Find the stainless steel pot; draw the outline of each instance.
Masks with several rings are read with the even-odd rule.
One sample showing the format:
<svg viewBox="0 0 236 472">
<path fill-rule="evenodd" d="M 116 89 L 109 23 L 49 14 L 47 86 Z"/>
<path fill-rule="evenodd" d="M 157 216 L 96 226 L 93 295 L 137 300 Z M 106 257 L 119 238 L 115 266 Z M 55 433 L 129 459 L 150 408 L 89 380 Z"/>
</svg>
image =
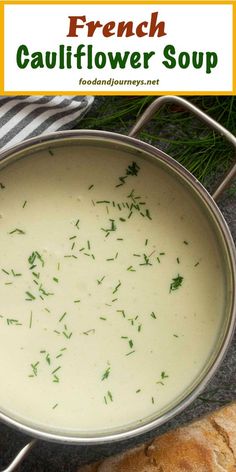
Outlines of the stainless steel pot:
<svg viewBox="0 0 236 472">
<path fill-rule="evenodd" d="M 224 326 L 220 338 L 215 346 L 215 350 L 202 374 L 191 390 L 185 393 L 180 400 L 160 416 L 141 425 L 115 433 L 92 436 L 70 436 L 63 433 L 59 434 L 50 433 L 36 427 L 30 427 L 22 422 L 8 416 L 0 411 L 0 419 L 9 425 L 14 427 L 29 435 L 47 440 L 56 441 L 71 444 L 95 444 L 121 440 L 143 433 L 164 423 L 183 410 L 199 395 L 216 371 L 224 356 L 233 334 L 236 316 L 235 290 L 236 268 L 236 258 L 234 244 L 227 225 L 214 200 L 218 198 L 236 174 L 236 163 L 231 169 L 216 189 L 211 197 L 202 185 L 183 167 L 168 155 L 150 145 L 134 138 L 160 107 L 166 103 L 173 102 L 190 111 L 212 128 L 223 136 L 236 148 L 236 138 L 222 126 L 190 103 L 179 97 L 164 96 L 154 100 L 135 125 L 128 136 L 102 131 L 82 131 L 78 130 L 65 132 L 60 132 L 28 140 L 2 153 L 0 157 L 0 168 L 13 161 L 24 157 L 34 151 L 63 143 L 64 146 L 71 143 L 89 143 L 94 142 L 111 147 L 122 148 L 130 153 L 141 153 L 165 168 L 167 172 L 174 174 L 186 188 L 186 192 L 190 192 L 194 196 L 202 210 L 208 215 L 218 239 L 222 257 L 223 257 L 228 297 L 225 312 Z M 35 438 L 23 448 L 8 468 L 4 472 L 12 472 L 28 453 L 35 443 Z"/>
</svg>

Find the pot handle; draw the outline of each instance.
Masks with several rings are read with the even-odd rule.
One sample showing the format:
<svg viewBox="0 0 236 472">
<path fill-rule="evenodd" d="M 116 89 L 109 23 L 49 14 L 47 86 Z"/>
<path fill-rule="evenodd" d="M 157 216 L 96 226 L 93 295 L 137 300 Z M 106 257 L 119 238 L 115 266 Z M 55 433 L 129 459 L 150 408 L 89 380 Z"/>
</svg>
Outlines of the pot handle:
<svg viewBox="0 0 236 472">
<path fill-rule="evenodd" d="M 35 445 L 36 441 L 35 439 L 34 439 L 23 447 L 8 467 L 0 471 L 3 472 L 13 472 L 21 463 L 31 450 L 34 445 Z"/>
<path fill-rule="evenodd" d="M 135 137 L 150 120 L 155 113 L 160 109 L 162 105 L 169 103 L 174 103 L 191 112 L 196 115 L 199 119 L 205 123 L 211 128 L 216 131 L 228 141 L 232 144 L 235 150 L 235 158 L 236 156 L 236 137 L 230 132 L 212 118 L 188 101 L 180 97 L 176 96 L 161 96 L 154 100 L 148 108 L 144 112 L 129 132 L 129 136 Z M 236 163 L 234 163 L 227 173 L 217 186 L 212 195 L 213 199 L 216 200 L 230 184 L 233 179 L 236 175 Z"/>
</svg>

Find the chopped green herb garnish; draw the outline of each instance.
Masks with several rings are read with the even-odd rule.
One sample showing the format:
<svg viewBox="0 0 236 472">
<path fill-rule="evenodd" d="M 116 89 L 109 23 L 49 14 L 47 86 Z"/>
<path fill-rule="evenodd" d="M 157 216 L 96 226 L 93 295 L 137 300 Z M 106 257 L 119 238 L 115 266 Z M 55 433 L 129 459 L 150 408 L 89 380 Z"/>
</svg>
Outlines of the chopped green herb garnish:
<svg viewBox="0 0 236 472">
<path fill-rule="evenodd" d="M 78 259 L 78 257 L 73 254 L 71 255 L 65 255 L 64 258 L 71 258 Z"/>
<path fill-rule="evenodd" d="M 59 322 L 61 322 L 67 314 L 66 311 L 61 317 L 59 320 Z"/>
<path fill-rule="evenodd" d="M 48 352 L 46 356 L 46 361 L 48 364 L 49 366 L 51 363 L 50 354 L 49 356 Z"/>
<path fill-rule="evenodd" d="M 66 328 L 65 331 L 64 330 L 62 334 L 68 339 L 70 339 L 72 335 L 72 332 L 68 333 Z"/>
<path fill-rule="evenodd" d="M 162 371 L 161 374 L 161 378 L 164 379 L 168 378 L 170 376 L 168 375 L 167 375 L 165 371 Z"/>
<path fill-rule="evenodd" d="M 118 313 L 121 313 L 124 318 L 126 317 L 124 310 L 117 310 Z"/>
<path fill-rule="evenodd" d="M 105 276 L 104 276 L 99 280 L 98 278 L 97 281 L 98 285 L 100 285 L 105 278 Z"/>
<path fill-rule="evenodd" d="M 25 231 L 22 230 L 18 228 L 16 228 L 10 232 L 9 233 L 10 235 L 15 234 L 26 234 Z"/>
<path fill-rule="evenodd" d="M 15 277 L 22 276 L 22 274 L 21 273 L 17 273 L 12 269 L 11 271 L 13 276 Z"/>
<path fill-rule="evenodd" d="M 57 368 L 52 371 L 52 375 L 53 375 L 61 369 L 61 366 L 58 366 Z"/>
<path fill-rule="evenodd" d="M 132 265 L 128 267 L 127 270 L 128 271 L 135 272 L 136 271 L 133 267 Z"/>
<path fill-rule="evenodd" d="M 135 350 L 129 352 L 125 355 L 128 356 L 132 354 L 135 353 Z"/>
<path fill-rule="evenodd" d="M 32 374 L 28 377 L 33 377 L 37 376 L 38 372 L 38 369 L 39 361 L 34 364 L 31 364 L 32 372 L 33 370 L 33 376 Z"/>
<path fill-rule="evenodd" d="M 177 277 L 173 278 L 171 283 L 170 286 L 169 292 L 175 291 L 176 290 L 180 287 L 182 286 L 183 278 L 183 277 L 178 274 Z"/>
<path fill-rule="evenodd" d="M 104 372 L 101 378 L 101 381 L 103 381 L 109 377 L 111 369 L 110 365 Z"/>
<path fill-rule="evenodd" d="M 7 324 L 10 325 L 15 325 L 20 326 L 23 324 L 19 323 L 19 320 L 13 319 L 8 319 L 7 317 Z"/>
<path fill-rule="evenodd" d="M 151 215 L 150 217 L 150 213 L 148 209 L 146 209 L 146 217 L 151 220 L 152 220 Z"/>
<path fill-rule="evenodd" d="M 83 334 L 88 336 L 90 334 L 95 334 L 95 329 L 90 329 L 84 332 L 83 333 Z"/>
<path fill-rule="evenodd" d="M 26 298 L 27 301 L 31 301 L 36 299 L 36 298 L 32 293 L 27 291 L 28 292 L 25 292 L 28 297 L 29 298 Z"/>
<path fill-rule="evenodd" d="M 32 321 L 33 317 L 33 313 L 31 310 L 30 317 L 29 328 L 32 328 Z"/>
<path fill-rule="evenodd" d="M 43 258 L 38 251 L 35 251 L 29 256 L 28 261 L 31 266 L 34 264 L 37 259 L 41 262 L 42 267 L 44 267 L 44 263 L 45 265 Z M 32 269 L 32 267 L 29 268 Z"/>
<path fill-rule="evenodd" d="M 151 263 L 150 262 L 150 256 L 148 256 L 145 254 L 143 254 L 144 262 L 143 262 L 138 265 L 143 266 L 147 265 L 151 266 L 153 264 Z"/>
<path fill-rule="evenodd" d="M 108 391 L 107 394 L 111 402 L 112 400 L 113 402 L 113 397 L 110 391 Z"/>
<path fill-rule="evenodd" d="M 116 293 L 121 285 L 121 284 L 120 280 L 119 282 L 114 289 L 112 293 L 114 293 L 112 294 Z"/>
<path fill-rule="evenodd" d="M 140 169 L 139 165 L 137 163 L 133 161 L 132 164 L 130 164 L 126 170 L 126 174 L 128 175 L 137 176 Z"/>
<path fill-rule="evenodd" d="M 104 229 L 106 228 L 101 228 L 102 231 L 106 232 L 106 237 L 110 235 L 110 233 L 116 231 L 117 227 L 116 228 L 115 220 L 111 219 L 109 219 L 109 220 L 111 224 L 110 223 L 110 228 Z"/>
</svg>

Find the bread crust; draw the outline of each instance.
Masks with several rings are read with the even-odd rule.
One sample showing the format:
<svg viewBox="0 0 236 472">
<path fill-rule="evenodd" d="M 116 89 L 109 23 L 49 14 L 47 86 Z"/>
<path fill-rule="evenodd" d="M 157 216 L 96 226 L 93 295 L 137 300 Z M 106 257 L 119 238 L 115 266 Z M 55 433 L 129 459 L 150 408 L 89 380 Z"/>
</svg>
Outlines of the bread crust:
<svg viewBox="0 0 236 472">
<path fill-rule="evenodd" d="M 188 425 L 167 433 L 154 439 L 150 444 L 142 445 L 126 452 L 97 463 L 78 468 L 78 472 L 236 472 L 236 402 L 235 402 L 203 418 Z"/>
</svg>

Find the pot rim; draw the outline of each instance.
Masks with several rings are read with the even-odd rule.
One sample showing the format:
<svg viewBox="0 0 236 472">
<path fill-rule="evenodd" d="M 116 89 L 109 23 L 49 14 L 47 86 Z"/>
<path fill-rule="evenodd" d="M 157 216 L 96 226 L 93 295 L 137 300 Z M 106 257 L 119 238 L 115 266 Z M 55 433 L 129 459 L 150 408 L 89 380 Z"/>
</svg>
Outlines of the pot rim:
<svg viewBox="0 0 236 472">
<path fill-rule="evenodd" d="M 229 315 L 229 323 L 224 339 L 217 355 L 213 361 L 199 384 L 172 408 L 157 418 L 137 426 L 131 426 L 129 430 L 109 434 L 109 433 L 84 437 L 65 433 L 48 432 L 36 426 L 28 426 L 19 419 L 17 420 L 0 411 L 0 420 L 9 425 L 32 437 L 59 443 L 83 445 L 101 444 L 129 439 L 145 433 L 165 423 L 181 412 L 194 401 L 206 386 L 224 359 L 227 350 L 232 339 L 236 322 L 236 305 L 235 292 L 236 270 L 236 254 L 234 242 L 227 224 L 219 208 L 206 188 L 184 167 L 170 156 L 152 145 L 145 142 L 139 139 L 113 132 L 96 130 L 82 130 L 59 131 L 28 139 L 5 150 L 0 153 L 0 164 L 16 153 L 26 150 L 35 145 L 60 141 L 65 139 L 88 138 L 104 140 L 113 141 L 120 145 L 125 144 L 147 153 L 153 158 L 160 160 L 166 165 L 177 173 L 178 176 L 191 185 L 197 196 L 201 198 L 208 212 L 211 211 L 221 231 L 229 258 L 229 264 L 233 281 L 232 302 L 231 311 Z"/>
</svg>

